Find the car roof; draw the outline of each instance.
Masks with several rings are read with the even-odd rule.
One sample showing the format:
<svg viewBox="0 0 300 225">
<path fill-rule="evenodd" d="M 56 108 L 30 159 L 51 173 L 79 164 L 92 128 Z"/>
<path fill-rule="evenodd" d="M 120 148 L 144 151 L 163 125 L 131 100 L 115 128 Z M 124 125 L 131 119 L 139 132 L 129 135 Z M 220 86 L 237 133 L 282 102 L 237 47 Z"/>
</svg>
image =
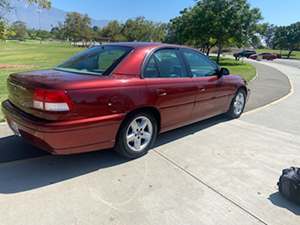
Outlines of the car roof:
<svg viewBox="0 0 300 225">
<path fill-rule="evenodd" d="M 158 47 L 177 47 L 184 48 L 188 48 L 190 47 L 176 45 L 163 43 L 155 42 L 116 42 L 112 43 L 108 43 L 104 45 L 108 45 L 123 46 L 129 47 L 136 48 L 143 48 L 147 47 L 151 48 Z"/>
</svg>

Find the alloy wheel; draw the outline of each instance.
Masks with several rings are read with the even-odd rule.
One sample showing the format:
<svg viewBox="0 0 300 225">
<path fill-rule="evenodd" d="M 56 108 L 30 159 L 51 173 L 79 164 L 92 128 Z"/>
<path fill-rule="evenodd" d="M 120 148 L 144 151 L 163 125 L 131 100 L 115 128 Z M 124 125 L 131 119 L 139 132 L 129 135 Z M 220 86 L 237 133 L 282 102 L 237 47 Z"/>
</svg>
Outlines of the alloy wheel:
<svg viewBox="0 0 300 225">
<path fill-rule="evenodd" d="M 235 115 L 237 116 L 241 114 L 243 111 L 245 103 L 245 97 L 243 93 L 241 92 L 239 92 L 235 98 L 233 105 L 234 109 L 234 111 L 233 109 Z"/>
<path fill-rule="evenodd" d="M 132 122 L 129 125 L 127 129 L 126 136 L 126 142 L 128 146 L 132 151 L 136 152 L 140 152 L 144 150 L 150 143 L 152 139 L 153 135 L 153 127 L 152 122 L 148 118 L 144 116 L 139 116 L 141 117 L 134 118 Z"/>
</svg>

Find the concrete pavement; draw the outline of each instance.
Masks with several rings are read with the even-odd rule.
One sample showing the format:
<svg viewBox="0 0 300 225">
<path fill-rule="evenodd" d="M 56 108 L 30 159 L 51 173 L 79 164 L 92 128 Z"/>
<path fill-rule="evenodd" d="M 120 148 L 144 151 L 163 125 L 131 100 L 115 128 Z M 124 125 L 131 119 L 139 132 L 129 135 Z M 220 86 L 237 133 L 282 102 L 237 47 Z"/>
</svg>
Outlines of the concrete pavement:
<svg viewBox="0 0 300 225">
<path fill-rule="evenodd" d="M 285 65 L 293 67 L 300 68 L 300 62 L 299 60 L 289 59 L 277 59 L 273 62 L 275 62 L 279 64 Z"/>
<path fill-rule="evenodd" d="M 277 62 L 264 62 L 264 65 L 271 66 L 284 73 L 287 74 L 290 80 L 293 87 L 292 94 L 288 98 L 281 102 L 258 112 L 248 114 L 241 119 L 249 122 L 258 123 L 267 127 L 275 129 L 293 134 L 298 135 L 300 134 L 300 125 L 299 121 L 300 113 L 299 114 L 300 106 L 300 100 L 299 102 L 300 96 L 300 69 L 284 65 Z M 298 64 L 300 68 L 300 60 Z"/>
<path fill-rule="evenodd" d="M 50 224 L 102 224 L 125 225 L 134 224 L 141 225 L 164 224 L 176 225 L 223 224 L 227 225 L 242 224 L 300 224 L 300 208 L 284 200 L 277 192 L 276 184 L 282 169 L 294 165 L 300 165 L 300 141 L 298 120 L 300 106 L 299 102 L 300 70 L 275 63 L 261 63 L 272 67 L 288 75 L 294 88 L 294 92 L 287 99 L 259 110 L 248 113 L 239 120 L 228 121 L 221 116 L 164 134 L 158 140 L 156 148 L 143 158 L 128 162 L 109 151 L 72 156 L 40 156 L 32 149 L 34 155 L 21 157 L 16 161 L 8 157 L 0 163 L 0 216 L 1 224 L 31 224 L 45 225 Z M 17 139 L 4 137 L 0 141 L 1 153 L 12 150 L 24 152 L 30 147 L 20 140 L 16 145 Z M 272 73 L 276 80 L 279 73 Z M 3 136 L 8 134 L 0 128 Z M 266 88 L 266 96 L 270 89 Z"/>
</svg>

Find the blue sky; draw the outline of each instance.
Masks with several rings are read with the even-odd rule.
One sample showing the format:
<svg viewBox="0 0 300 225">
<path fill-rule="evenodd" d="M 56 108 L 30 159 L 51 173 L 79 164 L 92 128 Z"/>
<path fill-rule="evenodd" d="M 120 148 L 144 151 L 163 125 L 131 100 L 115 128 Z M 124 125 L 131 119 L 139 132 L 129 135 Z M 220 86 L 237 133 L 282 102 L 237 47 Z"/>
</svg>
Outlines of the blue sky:
<svg viewBox="0 0 300 225">
<path fill-rule="evenodd" d="M 139 16 L 143 16 L 149 19 L 160 22 L 166 22 L 170 19 L 178 15 L 179 11 L 194 4 L 195 0 L 71 0 L 53 0 L 53 6 L 67 11 L 76 11 L 89 14 L 92 17 L 96 19 L 105 19 L 109 20 L 116 19 L 124 22 L 126 19 Z M 286 25 L 295 22 L 300 21 L 300 0 L 249 0 L 252 6 L 259 7 L 261 10 L 266 22 L 269 22 L 278 25 Z"/>
</svg>

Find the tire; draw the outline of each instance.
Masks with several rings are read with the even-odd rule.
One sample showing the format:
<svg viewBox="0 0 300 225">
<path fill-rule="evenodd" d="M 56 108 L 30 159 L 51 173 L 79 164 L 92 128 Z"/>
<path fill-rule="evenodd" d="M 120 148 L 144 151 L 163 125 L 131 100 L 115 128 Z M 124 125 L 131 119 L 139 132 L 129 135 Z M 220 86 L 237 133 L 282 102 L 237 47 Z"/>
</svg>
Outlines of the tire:
<svg viewBox="0 0 300 225">
<path fill-rule="evenodd" d="M 152 147 L 156 140 L 158 132 L 158 126 L 157 122 L 155 118 L 152 114 L 144 112 L 140 112 L 130 116 L 124 121 L 119 130 L 116 143 L 115 150 L 117 152 L 122 156 L 128 159 L 135 159 L 140 157 L 148 153 L 149 149 Z"/>
<path fill-rule="evenodd" d="M 246 93 L 243 89 L 239 89 L 236 94 L 231 103 L 229 111 L 225 114 L 231 119 L 236 119 L 240 117 L 244 111 L 246 103 L 246 97 L 247 97 Z"/>
</svg>

